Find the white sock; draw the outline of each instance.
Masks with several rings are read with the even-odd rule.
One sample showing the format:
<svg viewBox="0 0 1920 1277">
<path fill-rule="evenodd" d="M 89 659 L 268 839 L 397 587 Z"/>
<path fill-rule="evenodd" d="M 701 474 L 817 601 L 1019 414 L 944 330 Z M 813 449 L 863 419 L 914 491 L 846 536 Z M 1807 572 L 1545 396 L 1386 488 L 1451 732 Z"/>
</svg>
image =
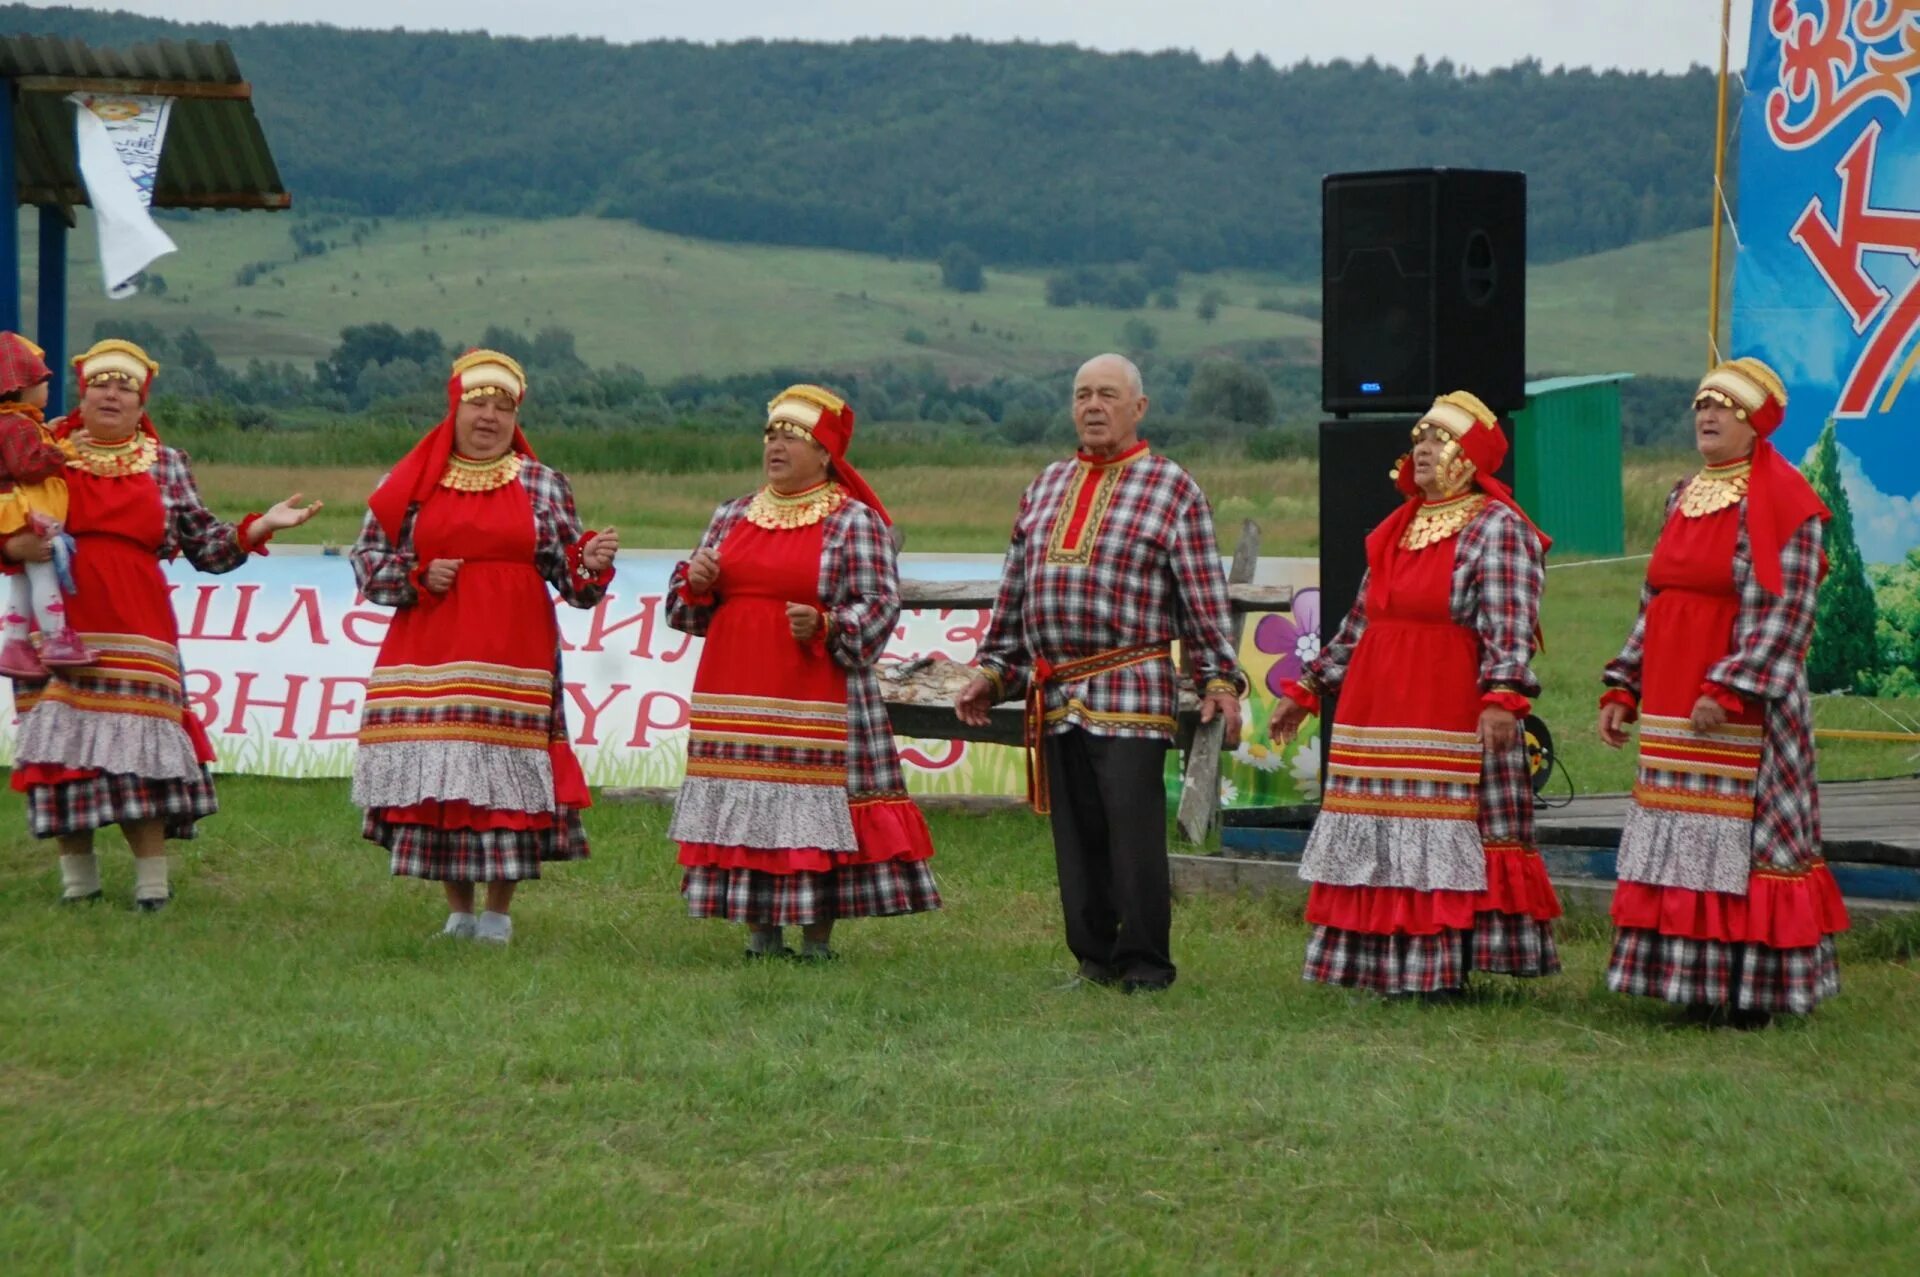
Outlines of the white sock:
<svg viewBox="0 0 1920 1277">
<path fill-rule="evenodd" d="M 101 886 L 97 857 L 93 851 L 81 854 L 63 854 L 59 857 L 64 897 L 70 899 L 86 898 L 100 892 Z"/>
<path fill-rule="evenodd" d="M 9 587 L 9 601 L 4 620 L 4 637 L 5 641 L 24 640 L 28 637 L 29 615 L 32 609 L 32 586 L 25 572 L 12 576 Z"/>
<path fill-rule="evenodd" d="M 510 915 L 487 910 L 480 915 L 476 925 L 476 938 L 485 941 L 504 944 L 510 940 L 512 932 L 512 921 Z"/>
<path fill-rule="evenodd" d="M 136 879 L 135 900 L 164 900 L 170 898 L 169 863 L 166 855 L 135 858 Z"/>
<path fill-rule="evenodd" d="M 31 562 L 24 565 L 24 576 L 29 583 L 33 613 L 43 634 L 54 634 L 67 627 L 66 611 L 56 569 L 52 561 L 42 562 Z"/>
<path fill-rule="evenodd" d="M 471 937 L 474 933 L 476 922 L 474 915 L 468 912 L 452 911 L 449 915 L 443 930 L 443 934 L 456 937 Z"/>
</svg>

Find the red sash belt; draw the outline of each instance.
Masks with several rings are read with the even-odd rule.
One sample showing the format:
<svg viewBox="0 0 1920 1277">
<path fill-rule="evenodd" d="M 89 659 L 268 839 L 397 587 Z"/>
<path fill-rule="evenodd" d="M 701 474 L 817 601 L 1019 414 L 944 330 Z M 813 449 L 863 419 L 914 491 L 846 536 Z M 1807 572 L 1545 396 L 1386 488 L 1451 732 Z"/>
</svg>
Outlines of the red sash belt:
<svg viewBox="0 0 1920 1277">
<path fill-rule="evenodd" d="M 1051 684 L 1083 681 L 1097 675 L 1170 657 L 1170 644 L 1158 643 L 1115 649 L 1055 665 L 1036 655 L 1027 695 L 1024 720 L 1024 746 L 1027 756 L 1028 797 L 1032 810 L 1040 815 L 1051 812 L 1050 793 L 1044 746 L 1046 719 L 1046 689 Z"/>
</svg>

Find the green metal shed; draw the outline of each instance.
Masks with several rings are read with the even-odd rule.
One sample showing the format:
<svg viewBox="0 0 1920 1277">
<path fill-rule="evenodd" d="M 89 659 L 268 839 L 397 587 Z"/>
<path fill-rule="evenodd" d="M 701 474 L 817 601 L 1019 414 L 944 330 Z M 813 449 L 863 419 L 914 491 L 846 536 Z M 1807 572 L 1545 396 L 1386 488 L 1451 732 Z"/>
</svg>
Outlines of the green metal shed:
<svg viewBox="0 0 1920 1277">
<path fill-rule="evenodd" d="M 1619 383 L 1632 377 L 1631 372 L 1559 377 L 1526 382 L 1523 406 L 1511 414 L 1515 451 L 1515 495 L 1534 521 L 1554 540 L 1554 554 L 1619 555 L 1625 547 L 1622 489 L 1622 429 Z"/>
</svg>

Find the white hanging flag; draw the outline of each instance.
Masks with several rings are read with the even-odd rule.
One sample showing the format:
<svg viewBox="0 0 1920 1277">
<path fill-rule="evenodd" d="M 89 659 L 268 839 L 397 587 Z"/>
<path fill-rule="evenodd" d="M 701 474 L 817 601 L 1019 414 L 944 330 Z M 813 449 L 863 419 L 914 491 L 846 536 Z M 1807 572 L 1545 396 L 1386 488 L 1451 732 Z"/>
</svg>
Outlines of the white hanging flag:
<svg viewBox="0 0 1920 1277">
<path fill-rule="evenodd" d="M 125 298 L 137 291 L 131 281 L 159 256 L 176 251 L 176 245 L 154 221 L 149 211 L 173 98 L 145 96 L 115 96 L 74 93 L 68 99 L 76 104 L 76 141 L 79 166 L 96 218 L 102 273 L 109 298 Z"/>
</svg>

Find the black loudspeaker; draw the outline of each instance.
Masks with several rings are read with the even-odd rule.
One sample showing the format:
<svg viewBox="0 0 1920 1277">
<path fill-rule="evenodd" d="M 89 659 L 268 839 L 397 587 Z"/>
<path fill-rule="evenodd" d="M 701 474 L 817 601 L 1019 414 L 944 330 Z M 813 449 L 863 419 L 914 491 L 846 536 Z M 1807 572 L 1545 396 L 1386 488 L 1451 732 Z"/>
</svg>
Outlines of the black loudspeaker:
<svg viewBox="0 0 1920 1277">
<path fill-rule="evenodd" d="M 1322 421 L 1319 432 L 1320 636 L 1323 645 L 1331 641 L 1354 603 L 1366 564 L 1365 537 L 1405 499 L 1389 478 L 1396 460 L 1411 449 L 1411 431 L 1419 418 L 1417 414 L 1400 417 Z M 1512 486 L 1517 440 L 1494 477 Z M 1328 698 L 1321 717 L 1323 734 L 1331 725 L 1333 698 Z"/>
<path fill-rule="evenodd" d="M 1323 407 L 1330 412 L 1422 412 L 1437 395 L 1464 388 L 1503 414 L 1521 405 L 1525 370 L 1525 174 L 1453 168 L 1334 174 L 1323 179 Z"/>
</svg>

